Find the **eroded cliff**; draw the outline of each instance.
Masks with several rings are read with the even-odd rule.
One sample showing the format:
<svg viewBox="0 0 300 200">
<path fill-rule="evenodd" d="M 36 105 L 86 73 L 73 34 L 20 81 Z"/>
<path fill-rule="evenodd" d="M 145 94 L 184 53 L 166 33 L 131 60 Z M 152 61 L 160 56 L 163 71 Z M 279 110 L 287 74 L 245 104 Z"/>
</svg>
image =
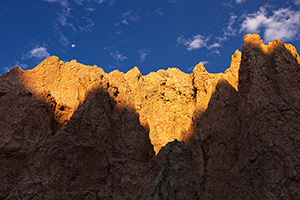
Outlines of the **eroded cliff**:
<svg viewBox="0 0 300 200">
<path fill-rule="evenodd" d="M 23 72 L 16 67 L 0 77 L 0 174 L 0 199 L 300 199 L 299 183 L 300 145 L 300 74 L 299 57 L 295 48 L 277 40 L 265 46 L 258 35 L 246 35 L 241 53 L 237 51 L 233 56 L 231 66 L 225 73 L 215 74 L 208 73 L 202 64 L 197 65 L 191 74 L 186 74 L 176 69 L 162 70 L 142 76 L 138 69 L 134 68 L 125 74 L 117 71 L 107 74 L 101 69 L 95 66 L 85 66 L 74 61 L 65 64 L 56 57 L 49 58 L 34 69 Z"/>
<path fill-rule="evenodd" d="M 232 63 L 230 67 L 225 73 L 215 74 L 208 73 L 201 62 L 195 67 L 192 74 L 186 74 L 175 68 L 153 72 L 143 77 L 136 66 L 125 74 L 117 70 L 107 74 L 102 69 L 95 66 L 86 66 L 76 62 L 75 60 L 65 63 L 55 56 L 48 58 L 35 68 L 22 73 L 21 77 L 22 83 L 26 89 L 30 91 L 35 96 L 45 101 L 52 112 L 58 124 L 63 125 L 70 119 L 74 112 L 95 89 L 100 88 L 108 92 L 116 100 L 118 108 L 127 108 L 139 115 L 140 123 L 147 129 L 156 154 L 165 145 L 169 142 L 175 139 L 182 141 L 188 142 L 194 131 L 196 116 L 205 111 L 211 96 L 219 79 L 223 78 L 227 80 L 237 89 L 238 83 L 238 72 L 240 61 L 241 53 L 237 50 L 232 58 Z"/>
</svg>

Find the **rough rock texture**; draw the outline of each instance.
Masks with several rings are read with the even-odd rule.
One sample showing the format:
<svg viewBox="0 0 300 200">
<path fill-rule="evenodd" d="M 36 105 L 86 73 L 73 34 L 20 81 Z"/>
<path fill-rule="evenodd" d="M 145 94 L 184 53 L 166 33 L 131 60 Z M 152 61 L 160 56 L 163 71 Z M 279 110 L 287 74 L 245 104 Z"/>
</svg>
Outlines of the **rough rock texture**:
<svg viewBox="0 0 300 200">
<path fill-rule="evenodd" d="M 106 92 L 96 91 L 85 103 L 81 105 L 67 124 L 63 127 L 52 137 L 37 144 L 36 151 L 28 163 L 24 166 L 27 170 L 22 174 L 22 178 L 19 182 L 11 191 L 7 199 L 104 199 L 130 199 L 141 191 L 150 182 L 142 175 L 147 173 L 145 165 L 154 155 L 153 149 L 146 131 L 139 123 L 136 115 L 125 109 L 121 110 L 115 109 L 115 103 Z"/>
<path fill-rule="evenodd" d="M 78 64 L 75 60 L 65 64 L 56 57 L 48 58 L 35 69 L 24 72 L 16 68 L 0 77 L 0 199 L 208 199 L 300 199 L 300 74 L 299 57 L 294 47 L 276 40 L 268 45 L 264 45 L 258 35 L 246 35 L 241 54 L 238 50 L 233 56 L 231 66 L 225 73 L 211 74 L 206 71 L 202 64 L 197 65 L 190 76 L 176 69 L 162 70 L 142 76 L 138 69 L 134 68 L 125 74 L 117 71 L 106 74 L 99 68 Z M 50 74 L 42 75 L 48 70 L 53 70 Z"/>
<path fill-rule="evenodd" d="M 199 199 L 299 199 L 300 171 L 300 111 L 300 67 L 297 61 L 298 57 L 293 55 L 280 41 L 276 40 L 268 45 L 264 45 L 258 35 L 246 35 L 242 51 L 242 59 L 239 74 L 238 93 L 224 79 L 219 82 L 209 104 L 208 109 L 199 117 L 196 132 L 188 145 L 203 158 L 204 173 L 202 178 L 203 182 L 203 190 Z"/>
<path fill-rule="evenodd" d="M 101 88 L 109 92 L 111 96 L 115 98 L 117 103 L 117 107 L 123 108 L 125 107 L 139 115 L 140 122 L 149 132 L 150 138 L 156 153 L 169 142 L 175 139 L 182 141 L 188 142 L 194 131 L 196 116 L 205 111 L 208 103 L 217 83 L 220 78 L 226 78 L 237 90 L 238 80 L 238 72 L 241 55 L 240 51 L 236 51 L 232 58 L 231 67 L 225 73 L 215 74 L 209 74 L 201 63 L 195 67 L 192 74 L 186 74 L 175 68 L 153 72 L 143 77 L 136 66 L 125 74 L 116 70 L 108 74 L 96 66 L 88 66 L 78 63 L 74 59 L 70 62 L 65 63 L 55 56 L 46 59 L 39 65 L 35 68 L 24 72 L 22 76 L 22 82 L 26 89 L 30 91 L 33 95 L 45 101 L 55 117 L 56 123 L 63 125 L 69 120 L 79 105 L 97 88 Z"/>
<path fill-rule="evenodd" d="M 197 128 L 193 137 L 188 145 L 197 155 L 203 159 L 203 176 L 201 177 L 202 183 L 202 191 L 199 199 L 225 199 L 226 195 L 231 189 L 227 182 L 228 180 L 228 171 L 232 169 L 236 161 L 236 149 L 237 143 L 236 139 L 239 133 L 238 99 L 238 92 L 224 79 L 220 79 L 218 83 L 215 91 L 212 97 L 207 110 L 203 114 L 199 116 L 198 121 Z"/>
<path fill-rule="evenodd" d="M 19 68 L 15 67 L 9 73 L 5 74 L 0 77 L 0 155 L 0 199 L 4 199 L 10 192 L 13 186 L 14 185 L 19 182 L 23 170 L 23 166 L 30 161 L 36 150 L 36 147 L 42 140 L 47 139 L 53 134 L 56 127 L 52 115 L 48 110 L 46 105 L 40 99 L 33 98 L 32 94 L 24 89 L 19 80 L 23 72 Z"/>
<path fill-rule="evenodd" d="M 238 147 L 237 152 L 238 163 L 232 172 L 230 183 L 232 187 L 231 197 L 245 198 L 250 195 L 255 199 L 300 199 L 300 193 L 299 187 L 300 183 L 300 98 L 299 92 L 300 84 L 300 68 L 297 62 L 298 57 L 294 58 L 281 42 L 277 40 L 267 46 L 263 46 L 261 41 L 248 41 L 248 38 L 254 36 L 249 35 L 245 37 L 245 44 L 242 49 L 243 53 L 240 71 L 239 88 L 239 104 L 240 132 L 237 143 Z M 265 53 L 262 48 L 255 48 L 256 44 L 261 44 L 263 48 L 273 49 Z"/>
<path fill-rule="evenodd" d="M 52 112 L 54 113 L 55 119 L 60 125 L 64 125 L 70 118 L 79 105 L 86 99 L 90 91 L 93 91 L 95 87 L 101 88 L 103 84 L 105 88 L 107 84 L 106 75 L 104 71 L 96 66 L 86 66 L 76 62 L 75 60 L 65 63 L 55 56 L 53 56 L 45 60 L 35 68 L 24 72 L 22 76 L 22 83 L 27 90 L 31 91 L 34 96 L 45 101 Z"/>
</svg>

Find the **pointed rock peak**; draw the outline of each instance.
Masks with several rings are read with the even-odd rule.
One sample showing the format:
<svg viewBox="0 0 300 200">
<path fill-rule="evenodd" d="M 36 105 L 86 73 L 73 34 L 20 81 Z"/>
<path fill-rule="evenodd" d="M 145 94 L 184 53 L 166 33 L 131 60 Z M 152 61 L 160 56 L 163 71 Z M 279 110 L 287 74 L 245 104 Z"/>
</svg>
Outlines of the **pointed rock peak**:
<svg viewBox="0 0 300 200">
<path fill-rule="evenodd" d="M 240 58 L 241 56 L 241 51 L 239 51 L 238 48 L 232 56 L 232 59 L 236 58 Z"/>
<path fill-rule="evenodd" d="M 19 74 L 23 72 L 18 66 L 16 66 L 9 71 L 10 72 Z"/>
<path fill-rule="evenodd" d="M 139 69 L 137 69 L 139 68 L 135 66 L 134 68 L 129 70 L 125 75 L 126 79 L 131 78 L 138 78 L 142 76 L 142 75 Z"/>
<path fill-rule="evenodd" d="M 2 75 L 0 77 L 5 77 L 14 76 L 12 77 L 16 76 L 20 76 L 23 72 L 18 66 L 13 67 L 15 68 L 10 69 L 10 71 L 9 72 Z"/>
<path fill-rule="evenodd" d="M 246 34 L 244 38 L 244 44 L 242 48 L 244 48 L 246 46 L 253 46 L 258 48 L 261 49 L 264 53 L 269 54 L 273 52 L 276 48 L 280 47 L 284 47 L 284 44 L 280 41 L 278 39 L 274 39 L 274 41 L 269 43 L 268 45 L 264 45 L 261 38 L 258 34 Z"/>
<path fill-rule="evenodd" d="M 41 64 L 46 65 L 52 65 L 56 63 L 59 63 L 60 60 L 59 57 L 52 55 L 54 56 L 49 57 L 44 60 L 43 60 Z"/>
<path fill-rule="evenodd" d="M 261 38 L 258 34 L 247 34 L 246 36 L 245 34 L 244 40 L 244 44 L 243 46 L 247 45 L 254 46 L 261 48 L 264 45 Z"/>
<path fill-rule="evenodd" d="M 285 48 L 295 57 L 299 65 L 300 65 L 300 59 L 299 54 L 298 54 L 296 49 L 293 45 L 289 44 L 284 44 Z"/>
<path fill-rule="evenodd" d="M 53 72 L 54 71 L 56 71 L 59 66 L 65 63 L 59 59 L 60 58 L 56 56 L 52 56 L 50 57 L 49 57 L 45 59 L 36 67 L 30 70 L 27 70 L 26 73 L 32 71 L 37 71 L 37 72 L 46 70 L 49 71 L 49 70 Z M 43 69 L 44 68 L 46 69 Z"/>
<path fill-rule="evenodd" d="M 208 73 L 204 66 L 202 62 L 199 63 L 199 64 L 195 66 L 193 70 L 193 74 L 198 73 Z"/>
<path fill-rule="evenodd" d="M 78 63 L 76 59 L 74 59 L 69 62 L 70 64 L 74 64 Z"/>
<path fill-rule="evenodd" d="M 284 44 L 280 41 L 278 39 L 274 39 L 274 41 L 269 43 L 266 47 L 265 45 L 265 52 L 270 53 L 272 53 L 276 48 L 280 47 L 284 47 Z"/>
<path fill-rule="evenodd" d="M 111 76 L 111 75 L 118 74 L 123 74 L 124 76 L 124 73 L 119 71 L 120 70 L 115 69 L 117 70 L 112 71 L 109 73 L 107 74 Z"/>
<path fill-rule="evenodd" d="M 232 55 L 231 59 L 231 63 L 230 67 L 226 70 L 225 69 L 225 74 L 229 73 L 229 72 L 234 70 L 234 71 L 239 69 L 240 64 L 241 60 L 241 52 L 238 50 L 237 49 L 233 55 Z"/>
</svg>

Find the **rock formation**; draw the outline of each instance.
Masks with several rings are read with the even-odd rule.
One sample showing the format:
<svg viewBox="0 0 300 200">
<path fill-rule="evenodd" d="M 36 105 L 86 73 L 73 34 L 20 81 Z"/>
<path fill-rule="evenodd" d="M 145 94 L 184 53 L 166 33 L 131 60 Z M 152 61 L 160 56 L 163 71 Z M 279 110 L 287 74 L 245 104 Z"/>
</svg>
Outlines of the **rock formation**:
<svg viewBox="0 0 300 200">
<path fill-rule="evenodd" d="M 23 72 L 16 67 L 0 78 L 0 199 L 300 199 L 300 82 L 300 59 L 294 47 L 276 40 L 268 45 L 264 45 L 258 35 L 246 35 L 241 52 L 236 51 L 232 58 L 231 66 L 223 73 L 209 74 L 201 63 L 196 66 L 191 74 L 186 74 L 175 68 L 151 73 L 143 77 L 136 67 L 126 73 L 115 71 L 108 74 L 96 66 L 86 66 L 73 61 L 65 63 L 54 56 L 46 59 L 34 69 Z"/>
<path fill-rule="evenodd" d="M 23 86 L 34 95 L 33 96 L 41 99 L 48 104 L 48 106 L 54 115 L 56 122 L 60 125 L 64 125 L 71 117 L 80 104 L 97 88 L 107 91 L 116 100 L 118 108 L 127 108 L 139 115 L 140 122 L 149 132 L 150 138 L 156 153 L 169 142 L 175 139 L 187 142 L 193 133 L 195 126 L 195 120 L 198 115 L 206 110 L 208 103 L 217 83 L 220 78 L 227 79 L 237 90 L 238 80 L 238 72 L 241 55 L 240 51 L 236 51 L 232 58 L 232 62 L 231 66 L 225 73 L 213 74 L 208 73 L 201 62 L 195 67 L 192 74 L 186 74 L 175 68 L 171 68 L 167 70 L 161 70 L 142 76 L 137 66 L 125 74 L 117 70 L 107 74 L 102 69 L 95 66 L 86 66 L 76 62 L 75 60 L 65 63 L 55 56 L 48 58 L 35 68 L 24 72 L 21 77 Z"/>
</svg>

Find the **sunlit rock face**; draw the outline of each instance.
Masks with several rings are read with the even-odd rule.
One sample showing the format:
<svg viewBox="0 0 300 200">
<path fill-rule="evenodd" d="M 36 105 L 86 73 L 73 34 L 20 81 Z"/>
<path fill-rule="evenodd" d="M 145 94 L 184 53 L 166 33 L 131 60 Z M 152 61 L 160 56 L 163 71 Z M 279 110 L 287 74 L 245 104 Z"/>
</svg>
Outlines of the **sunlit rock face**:
<svg viewBox="0 0 300 200">
<path fill-rule="evenodd" d="M 142 76 L 137 66 L 125 74 L 117 70 L 107 74 L 102 69 L 95 66 L 86 66 L 75 61 L 65 63 L 55 56 L 48 58 L 35 68 L 31 70 L 25 71 L 22 75 L 22 84 L 35 96 L 45 101 L 52 112 L 58 124 L 63 125 L 69 120 L 79 105 L 97 88 L 101 88 L 109 92 L 112 97 L 116 99 L 117 107 L 122 108 L 127 108 L 139 115 L 140 122 L 147 130 L 156 153 L 169 142 L 175 140 L 188 142 L 194 131 L 196 116 L 205 111 L 219 79 L 221 78 L 225 79 L 237 89 L 238 81 L 238 72 L 241 55 L 240 51 L 236 51 L 232 58 L 232 63 L 230 67 L 225 73 L 215 74 L 208 73 L 201 62 L 196 66 L 191 74 L 187 74 L 175 68 L 171 68 L 167 70 L 161 70 Z"/>
<path fill-rule="evenodd" d="M 65 63 L 54 56 L 48 58 L 35 68 L 24 72 L 16 67 L 0 77 L 0 199 L 206 199 L 300 199 L 300 159 L 299 155 L 300 133 L 300 76 L 299 55 L 292 45 L 284 44 L 277 40 L 267 45 L 263 44 L 259 36 L 250 34 L 245 36 L 242 52 L 236 51 L 232 57 L 231 66 L 223 73 L 209 74 L 201 63 L 196 66 L 191 74 L 184 73 L 177 69 L 160 70 L 143 76 L 136 67 L 124 74 L 116 70 L 108 74 L 96 66 L 86 66 L 73 61 Z"/>
<path fill-rule="evenodd" d="M 91 91 L 96 87 L 101 87 L 103 84 L 107 84 L 106 75 L 104 71 L 96 66 L 86 66 L 76 62 L 75 60 L 65 63 L 55 56 L 46 59 L 34 69 L 26 71 L 22 74 L 22 83 L 26 89 L 32 92 L 34 96 L 39 98 L 45 101 L 50 109 L 54 114 L 56 120 L 60 125 L 64 125 L 71 117 L 78 106 L 85 100 L 89 93 Z"/>
</svg>

